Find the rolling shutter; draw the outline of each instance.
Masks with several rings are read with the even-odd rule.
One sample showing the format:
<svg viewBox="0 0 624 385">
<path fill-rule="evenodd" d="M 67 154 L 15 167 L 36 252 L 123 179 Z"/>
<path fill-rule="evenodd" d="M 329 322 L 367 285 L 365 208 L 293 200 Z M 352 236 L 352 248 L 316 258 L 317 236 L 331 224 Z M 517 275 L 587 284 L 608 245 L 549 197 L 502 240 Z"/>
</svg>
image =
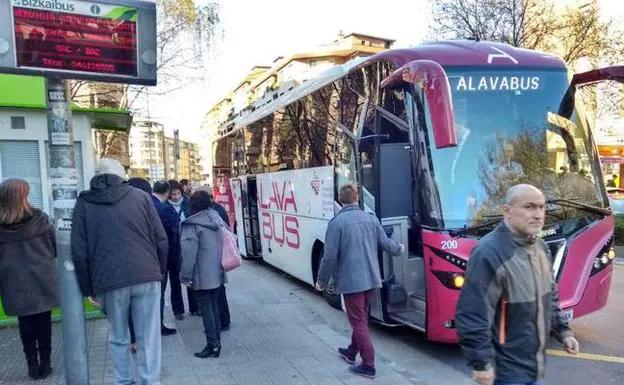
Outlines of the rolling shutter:
<svg viewBox="0 0 624 385">
<path fill-rule="evenodd" d="M 38 141 L 24 141 L 0 140 L 0 163 L 2 180 L 13 178 L 17 178 L 25 180 L 29 183 L 30 187 L 29 202 L 33 206 L 43 210 L 43 199 L 41 175 Z"/>
</svg>

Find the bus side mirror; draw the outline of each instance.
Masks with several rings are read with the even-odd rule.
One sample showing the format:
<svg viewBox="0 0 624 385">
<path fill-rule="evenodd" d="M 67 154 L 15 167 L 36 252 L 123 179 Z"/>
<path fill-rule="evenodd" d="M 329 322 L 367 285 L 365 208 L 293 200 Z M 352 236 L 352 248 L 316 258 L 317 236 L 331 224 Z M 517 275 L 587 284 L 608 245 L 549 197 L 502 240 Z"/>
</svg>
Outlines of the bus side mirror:
<svg viewBox="0 0 624 385">
<path fill-rule="evenodd" d="M 617 82 L 624 83 L 624 64 L 619 66 L 612 66 L 575 74 L 572 79 L 571 86 L 576 86 L 585 85 L 590 83 L 608 80 L 612 80 Z"/>
<path fill-rule="evenodd" d="M 616 66 L 606 67 L 585 72 L 575 74 L 572 79 L 559 107 L 558 114 L 566 118 L 569 118 L 574 110 L 574 99 L 578 87 L 597 82 L 609 80 L 624 83 L 624 66 Z"/>
<path fill-rule="evenodd" d="M 448 78 L 443 68 L 436 62 L 429 60 L 415 60 L 408 63 L 388 76 L 381 84 L 381 88 L 394 88 L 399 86 L 404 83 L 408 83 L 418 87 L 423 87 L 429 110 L 434 137 L 435 145 L 437 149 L 457 146 L 457 138 L 451 93 Z"/>
</svg>

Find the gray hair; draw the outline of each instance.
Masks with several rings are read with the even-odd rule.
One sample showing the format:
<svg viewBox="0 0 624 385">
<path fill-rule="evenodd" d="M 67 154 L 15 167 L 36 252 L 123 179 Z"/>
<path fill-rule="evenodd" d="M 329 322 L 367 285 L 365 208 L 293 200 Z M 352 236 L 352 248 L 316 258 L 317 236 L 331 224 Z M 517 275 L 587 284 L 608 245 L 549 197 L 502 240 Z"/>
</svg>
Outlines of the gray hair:
<svg viewBox="0 0 624 385">
<path fill-rule="evenodd" d="M 340 187 L 339 192 L 339 202 L 342 204 L 352 204 L 357 203 L 358 197 L 358 186 L 353 183 L 348 183 Z"/>
<path fill-rule="evenodd" d="M 110 158 L 102 158 L 96 166 L 95 171 L 95 175 L 106 174 L 110 174 L 118 176 L 125 179 L 125 169 L 118 160 Z"/>
</svg>

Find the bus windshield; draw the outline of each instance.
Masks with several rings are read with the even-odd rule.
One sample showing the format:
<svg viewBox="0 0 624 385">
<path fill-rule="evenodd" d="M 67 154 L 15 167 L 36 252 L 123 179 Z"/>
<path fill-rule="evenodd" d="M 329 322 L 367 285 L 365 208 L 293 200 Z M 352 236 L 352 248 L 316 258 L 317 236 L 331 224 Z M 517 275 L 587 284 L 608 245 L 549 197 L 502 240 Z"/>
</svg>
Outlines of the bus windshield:
<svg viewBox="0 0 624 385">
<path fill-rule="evenodd" d="M 438 202 L 427 209 L 431 222 L 446 228 L 458 228 L 476 225 L 500 216 L 500 208 L 507 190 L 515 184 L 528 183 L 540 188 L 548 199 L 566 199 L 592 206 L 606 207 L 605 194 L 602 187 L 599 166 L 588 125 L 581 109 L 580 101 L 576 101 L 574 109 L 568 117 L 559 115 L 560 106 L 569 84 L 567 73 L 561 70 L 517 70 L 501 69 L 447 68 L 454 107 L 458 145 L 452 148 L 436 149 L 433 145 L 433 132 L 427 115 L 428 154 L 430 169 L 429 188 L 439 196 Z M 548 211 L 560 213 L 549 218 L 571 219 L 588 215 L 586 210 L 553 205 Z"/>
</svg>

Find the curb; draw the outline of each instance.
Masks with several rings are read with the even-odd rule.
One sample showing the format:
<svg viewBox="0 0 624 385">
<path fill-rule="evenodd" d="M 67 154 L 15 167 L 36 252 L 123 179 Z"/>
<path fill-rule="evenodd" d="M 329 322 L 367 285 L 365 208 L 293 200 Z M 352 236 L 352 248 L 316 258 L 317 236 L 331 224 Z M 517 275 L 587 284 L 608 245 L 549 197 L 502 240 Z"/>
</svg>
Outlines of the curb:
<svg viewBox="0 0 624 385">
<path fill-rule="evenodd" d="M 624 258 L 618 258 L 614 259 L 614 264 L 617 265 L 624 265 Z"/>
</svg>

